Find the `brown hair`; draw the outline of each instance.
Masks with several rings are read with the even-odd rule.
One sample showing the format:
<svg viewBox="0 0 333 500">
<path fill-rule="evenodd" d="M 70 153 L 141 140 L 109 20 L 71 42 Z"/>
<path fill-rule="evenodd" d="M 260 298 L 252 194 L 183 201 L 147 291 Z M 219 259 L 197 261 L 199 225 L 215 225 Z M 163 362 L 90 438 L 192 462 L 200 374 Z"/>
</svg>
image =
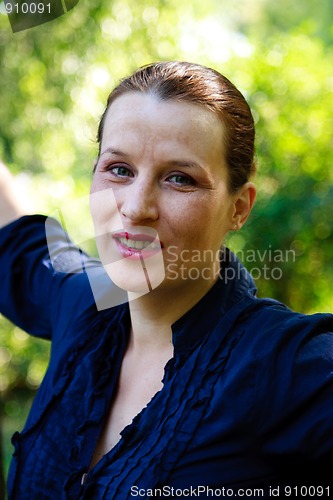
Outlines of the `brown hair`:
<svg viewBox="0 0 333 500">
<path fill-rule="evenodd" d="M 109 107 L 116 98 L 128 92 L 138 92 L 156 95 L 159 99 L 164 100 L 174 99 L 199 104 L 217 114 L 226 128 L 227 132 L 225 148 L 226 160 L 229 171 L 229 191 L 236 192 L 255 173 L 254 150 L 255 131 L 253 118 L 249 106 L 240 91 L 224 76 L 211 68 L 188 62 L 174 62 L 158 62 L 139 68 L 132 75 L 121 80 L 119 84 L 109 95 L 106 108 L 102 116 L 98 129 L 97 142 L 101 143 L 106 113 Z"/>
</svg>

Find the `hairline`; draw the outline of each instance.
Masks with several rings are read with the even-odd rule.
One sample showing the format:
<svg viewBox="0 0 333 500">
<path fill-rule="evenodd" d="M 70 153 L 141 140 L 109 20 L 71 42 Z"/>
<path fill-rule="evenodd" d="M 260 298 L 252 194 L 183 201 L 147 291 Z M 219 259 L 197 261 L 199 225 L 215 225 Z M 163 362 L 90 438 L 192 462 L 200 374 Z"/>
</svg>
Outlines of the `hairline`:
<svg viewBox="0 0 333 500">
<path fill-rule="evenodd" d="M 222 162 L 226 164 L 228 172 L 228 190 L 230 188 L 229 184 L 231 183 L 230 174 L 226 155 L 228 146 L 230 139 L 230 131 L 228 123 L 227 114 L 220 110 L 217 110 L 215 107 L 203 102 L 195 102 L 195 100 L 186 96 L 184 97 L 175 95 L 169 96 L 164 95 L 157 89 L 151 88 L 146 90 L 134 89 L 124 89 L 118 93 L 117 91 L 118 87 L 116 87 L 115 91 L 111 93 L 99 124 L 98 131 L 98 139 L 99 147 L 97 159 L 93 171 L 95 172 L 97 162 L 101 155 L 101 150 L 102 138 L 104 131 L 104 126 L 107 113 L 114 102 L 124 95 L 131 94 L 145 95 L 150 96 L 161 102 L 165 102 L 172 101 L 182 103 L 188 103 L 207 110 L 215 115 L 223 126 L 223 132 L 222 139 L 224 146 L 224 150 Z"/>
</svg>

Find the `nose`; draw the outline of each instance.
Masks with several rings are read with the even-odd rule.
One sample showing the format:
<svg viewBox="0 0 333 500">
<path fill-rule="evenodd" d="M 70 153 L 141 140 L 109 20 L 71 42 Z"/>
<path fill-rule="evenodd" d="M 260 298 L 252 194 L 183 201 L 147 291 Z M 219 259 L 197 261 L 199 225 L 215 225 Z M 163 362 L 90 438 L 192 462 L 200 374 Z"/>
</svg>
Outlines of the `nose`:
<svg viewBox="0 0 333 500">
<path fill-rule="evenodd" d="M 128 189 L 124 190 L 124 197 L 120 209 L 121 214 L 127 219 L 134 223 L 137 223 L 145 221 L 152 221 L 157 220 L 159 215 L 158 206 L 158 196 L 152 182 L 137 179 Z"/>
</svg>

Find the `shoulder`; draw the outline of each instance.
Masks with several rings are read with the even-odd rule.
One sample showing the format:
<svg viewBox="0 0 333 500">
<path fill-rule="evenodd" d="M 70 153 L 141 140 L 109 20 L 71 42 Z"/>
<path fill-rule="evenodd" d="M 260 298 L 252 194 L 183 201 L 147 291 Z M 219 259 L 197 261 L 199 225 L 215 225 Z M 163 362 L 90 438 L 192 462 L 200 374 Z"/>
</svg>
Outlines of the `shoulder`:
<svg viewBox="0 0 333 500">
<path fill-rule="evenodd" d="M 49 339 L 61 341 L 77 325 L 97 316 L 99 311 L 112 308 L 127 301 L 127 295 L 111 282 L 99 260 L 88 255 L 72 242 L 58 221 L 47 216 L 38 215 L 22 217 L 0 230 L 0 280 L 3 292 L 0 296 L 0 311 L 18 326 L 30 334 Z"/>
<path fill-rule="evenodd" d="M 265 387 L 264 381 L 270 380 L 271 385 L 279 385 L 284 381 L 288 387 L 290 380 L 295 380 L 300 377 L 312 384 L 315 379 L 324 380 L 328 377 L 333 378 L 333 315 L 328 313 L 304 314 L 293 311 L 284 305 L 274 300 L 256 298 L 247 300 L 247 306 L 239 316 L 234 329 L 239 339 L 233 358 L 240 370 L 242 366 L 251 367 L 251 371 L 257 380 L 260 387 Z"/>
<path fill-rule="evenodd" d="M 333 447 L 332 421 L 333 413 L 333 315 L 328 313 L 304 314 L 296 312 L 274 301 L 259 300 L 256 313 L 249 316 L 247 335 L 247 348 L 251 351 L 253 382 L 256 405 L 253 410 L 259 431 L 267 433 L 279 428 L 284 440 L 278 442 L 277 437 L 275 444 L 287 450 L 289 445 L 299 449 L 308 449 L 311 456 L 325 454 L 329 448 L 331 454 Z"/>
<path fill-rule="evenodd" d="M 275 300 L 266 298 L 262 299 L 251 297 L 248 302 L 248 306 L 240 317 L 242 322 L 248 329 L 252 329 L 257 332 L 257 336 L 268 337 L 271 341 L 275 338 L 289 337 L 290 339 L 301 338 L 304 340 L 322 333 L 333 333 L 333 314 L 327 313 L 306 314 L 294 311 L 289 308 L 285 305 Z"/>
<path fill-rule="evenodd" d="M 278 391 L 282 390 L 297 400 L 301 394 L 309 396 L 315 388 L 320 391 L 326 383 L 330 390 L 330 399 L 333 395 L 333 315 L 328 313 L 304 314 L 293 311 L 284 305 L 270 299 L 257 299 L 253 304 L 252 310 L 247 311 L 248 315 L 242 325 L 244 332 L 242 337 L 243 343 L 243 350 L 251 360 L 255 375 L 257 391 L 263 390 L 264 399 L 268 380 L 271 390 Z M 271 394 L 272 400 L 276 397 Z M 290 407 L 294 406 L 290 401 Z"/>
</svg>

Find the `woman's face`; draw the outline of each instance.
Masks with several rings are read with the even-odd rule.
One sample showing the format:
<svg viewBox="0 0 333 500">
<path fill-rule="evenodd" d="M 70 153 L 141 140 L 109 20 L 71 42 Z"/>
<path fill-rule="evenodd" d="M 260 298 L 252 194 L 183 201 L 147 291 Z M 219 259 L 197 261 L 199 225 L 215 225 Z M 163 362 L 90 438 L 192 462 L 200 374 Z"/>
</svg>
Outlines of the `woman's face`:
<svg viewBox="0 0 333 500">
<path fill-rule="evenodd" d="M 217 260 L 220 246 L 226 234 L 235 225 L 236 197 L 228 192 L 228 174 L 224 159 L 224 126 L 215 114 L 199 105 L 173 100 L 163 101 L 152 95 L 132 92 L 122 95 L 112 103 L 107 111 L 101 145 L 101 153 L 98 159 L 91 189 L 91 210 L 97 237 L 97 244 L 102 262 L 112 280 L 122 288 L 142 294 L 159 286 L 163 288 L 210 286 L 216 279 L 219 267 Z"/>
</svg>

